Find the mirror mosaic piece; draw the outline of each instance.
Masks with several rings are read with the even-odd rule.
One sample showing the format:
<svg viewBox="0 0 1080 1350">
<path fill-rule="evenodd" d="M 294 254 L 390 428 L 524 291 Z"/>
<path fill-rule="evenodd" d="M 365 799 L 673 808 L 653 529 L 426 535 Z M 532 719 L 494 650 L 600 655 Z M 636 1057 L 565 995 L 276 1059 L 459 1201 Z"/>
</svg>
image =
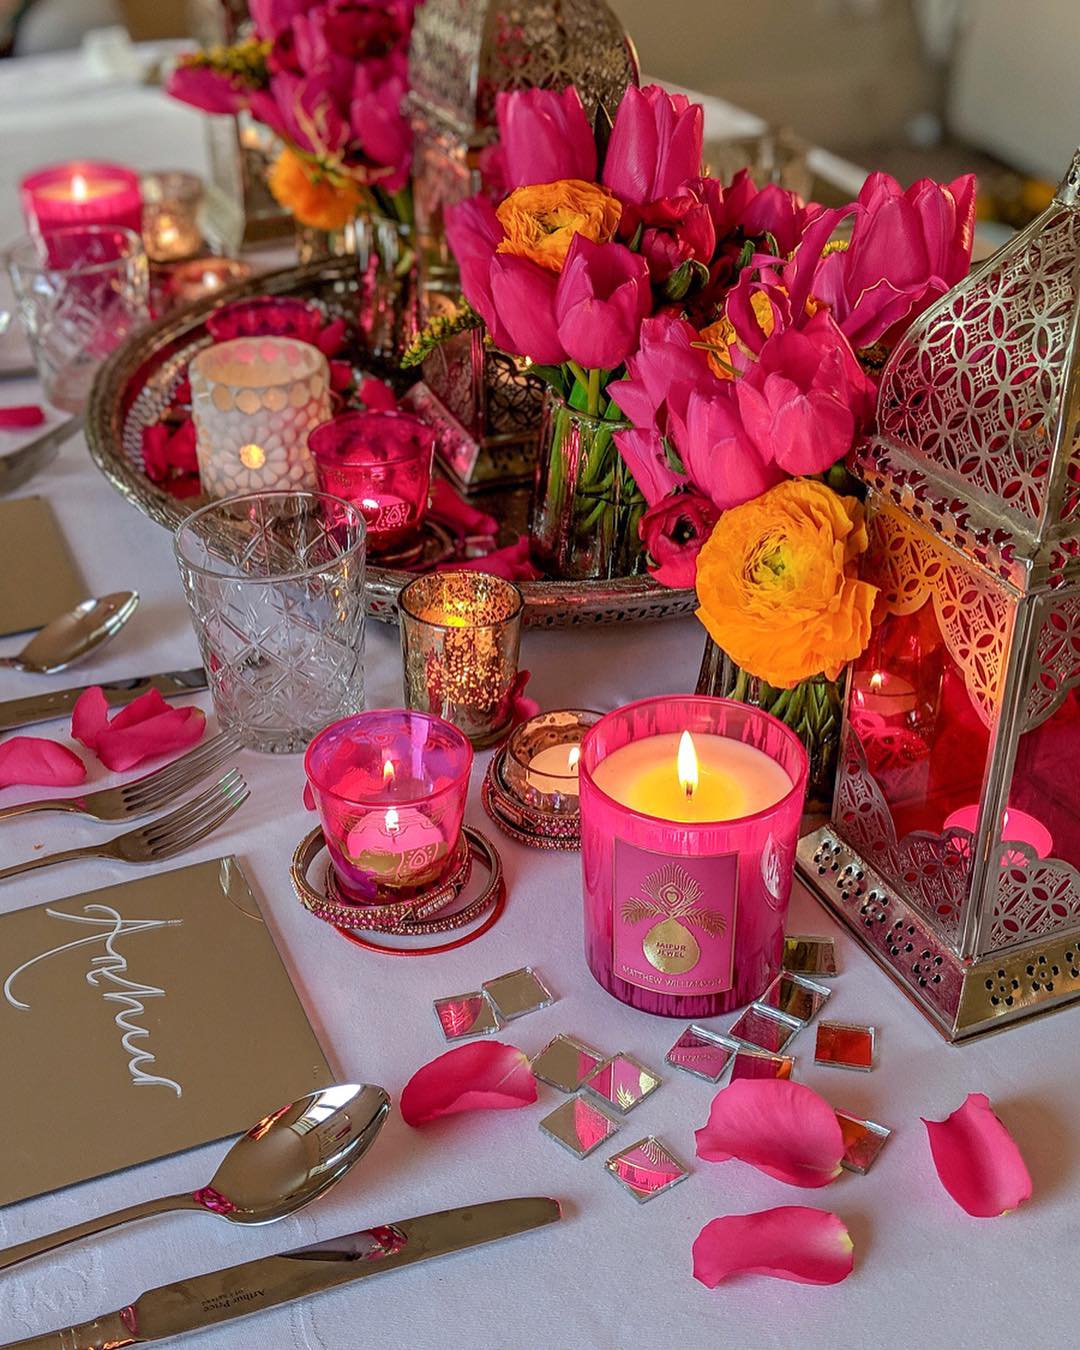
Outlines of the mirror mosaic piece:
<svg viewBox="0 0 1080 1350">
<path fill-rule="evenodd" d="M 803 1023 L 808 1022 L 818 1013 L 831 994 L 831 990 L 826 986 L 787 972 L 781 972 L 755 1003 L 760 1007 L 775 1010 Z"/>
<path fill-rule="evenodd" d="M 586 1091 L 625 1115 L 659 1087 L 662 1081 L 654 1072 L 629 1055 L 619 1054 L 603 1062 L 583 1084 Z"/>
<path fill-rule="evenodd" d="M 519 1017 L 548 1006 L 555 1001 L 553 995 L 532 967 L 525 967 L 482 983 L 482 990 L 491 1001 L 497 1013 L 506 1021 L 511 1021 Z"/>
<path fill-rule="evenodd" d="M 838 974 L 834 940 L 829 937 L 800 935 L 785 935 L 782 965 L 785 970 L 795 974 L 821 978 L 832 978 Z"/>
<path fill-rule="evenodd" d="M 875 1044 L 875 1028 L 868 1025 L 823 1021 L 818 1024 L 814 1059 L 816 1064 L 865 1071 L 872 1070 Z"/>
<path fill-rule="evenodd" d="M 801 1029 L 802 1023 L 781 1013 L 772 1011 L 752 1004 L 744 1011 L 730 1028 L 728 1034 L 735 1039 L 774 1054 L 782 1052 L 795 1034 Z"/>
<path fill-rule="evenodd" d="M 739 1049 L 739 1043 L 694 1024 L 687 1027 L 665 1056 L 666 1062 L 676 1068 L 713 1083 L 717 1083 Z"/>
<path fill-rule="evenodd" d="M 732 1063 L 731 1082 L 741 1079 L 791 1079 L 795 1064 L 794 1057 L 770 1054 L 744 1047 L 739 1050 Z"/>
<path fill-rule="evenodd" d="M 477 991 L 433 1000 L 433 1007 L 445 1040 L 452 1041 L 474 1036 L 490 1034 L 500 1029 L 503 1023 L 489 1002 L 481 992 Z"/>
<path fill-rule="evenodd" d="M 847 1170 L 863 1175 L 869 1171 L 891 1133 L 890 1129 L 876 1123 L 837 1109 L 835 1115 L 841 1128 L 845 1150 L 841 1163 Z"/>
<path fill-rule="evenodd" d="M 557 1108 L 539 1122 L 540 1129 L 580 1159 L 587 1156 L 620 1129 L 620 1123 L 586 1098 L 577 1096 L 560 1104 Z"/>
<path fill-rule="evenodd" d="M 645 1203 L 675 1186 L 689 1175 L 688 1169 L 654 1136 L 648 1136 L 606 1160 L 604 1168 L 640 1203 Z"/>
<path fill-rule="evenodd" d="M 599 1052 L 570 1036 L 560 1035 L 554 1038 L 532 1059 L 531 1066 L 534 1076 L 563 1092 L 575 1093 L 585 1080 L 606 1058 Z"/>
</svg>

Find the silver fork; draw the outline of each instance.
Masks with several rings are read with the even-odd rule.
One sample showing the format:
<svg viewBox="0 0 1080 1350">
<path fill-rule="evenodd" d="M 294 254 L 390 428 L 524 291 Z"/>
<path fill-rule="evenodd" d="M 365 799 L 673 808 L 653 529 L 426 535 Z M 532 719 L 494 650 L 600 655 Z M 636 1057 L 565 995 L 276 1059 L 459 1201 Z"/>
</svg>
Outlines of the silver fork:
<svg viewBox="0 0 1080 1350">
<path fill-rule="evenodd" d="M 119 821 L 141 817 L 169 805 L 189 788 L 213 772 L 240 744 L 240 739 L 234 732 L 218 734 L 177 759 L 131 782 L 69 798 L 42 799 L 9 805 L 0 809 L 0 820 L 35 812 L 54 811 L 83 814 L 101 821 Z"/>
<path fill-rule="evenodd" d="M 55 863 L 78 859 L 105 858 L 128 863 L 154 862 L 169 858 L 194 845 L 228 819 L 248 797 L 249 790 L 243 776 L 235 768 L 230 770 L 213 786 L 167 815 L 135 828 L 98 845 L 89 845 L 35 858 L 0 871 L 0 881 Z"/>
</svg>

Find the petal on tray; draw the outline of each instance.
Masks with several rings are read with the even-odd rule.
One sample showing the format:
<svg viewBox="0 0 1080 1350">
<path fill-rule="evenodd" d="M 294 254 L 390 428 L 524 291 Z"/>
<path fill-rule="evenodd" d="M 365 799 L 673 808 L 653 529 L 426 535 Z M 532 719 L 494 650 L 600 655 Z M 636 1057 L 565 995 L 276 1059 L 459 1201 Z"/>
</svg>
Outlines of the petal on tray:
<svg viewBox="0 0 1080 1350">
<path fill-rule="evenodd" d="M 713 1101 L 707 1125 L 696 1131 L 696 1151 L 700 1158 L 721 1163 L 735 1157 L 786 1183 L 804 1187 L 819 1187 L 828 1184 L 840 1174 L 845 1142 L 832 1107 L 814 1091 L 802 1084 L 787 1080 L 740 1079 L 718 1092 Z"/>
<path fill-rule="evenodd" d="M 446 1115 L 473 1110 L 514 1109 L 535 1102 L 538 1089 L 526 1055 L 514 1046 L 503 1043 L 486 1041 L 455 1047 L 417 1070 L 401 1092 L 400 1105 L 402 1117 L 410 1126 L 417 1126 Z"/>
<path fill-rule="evenodd" d="M 922 1120 L 927 1130 L 932 1157 L 942 1185 L 952 1198 L 969 1214 L 976 1217 L 995 1217 L 1010 1212 L 1031 1197 L 1032 1179 L 1019 1149 L 1006 1127 L 994 1113 L 988 1098 L 984 1093 L 970 1093 L 963 1104 L 942 1121 Z"/>
<path fill-rule="evenodd" d="M 808 1284 L 836 1284 L 852 1272 L 854 1245 L 843 1221 L 834 1213 L 801 1206 L 782 1206 L 759 1212 L 716 1218 L 704 1226 L 693 1245 L 693 1276 L 709 1288 L 736 1274 L 758 1274 Z"/>
</svg>

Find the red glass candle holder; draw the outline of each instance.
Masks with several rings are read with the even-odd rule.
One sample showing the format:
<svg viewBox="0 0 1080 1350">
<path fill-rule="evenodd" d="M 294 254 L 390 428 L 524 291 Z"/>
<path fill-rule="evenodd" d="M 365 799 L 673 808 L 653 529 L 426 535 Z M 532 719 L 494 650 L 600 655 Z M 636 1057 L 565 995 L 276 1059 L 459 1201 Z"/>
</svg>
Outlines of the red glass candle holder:
<svg viewBox="0 0 1080 1350">
<path fill-rule="evenodd" d="M 314 429 L 308 438 L 321 490 L 357 505 L 368 523 L 368 553 L 384 553 L 400 547 L 416 535 L 427 511 L 435 431 L 419 419 L 397 412 L 351 412 L 335 418 Z"/>
<path fill-rule="evenodd" d="M 215 342 L 224 342 L 240 337 L 265 336 L 289 337 L 314 345 L 327 321 L 322 311 L 316 304 L 292 297 L 260 296 L 226 304 L 206 317 L 206 328 Z"/>
<path fill-rule="evenodd" d="M 60 164 L 36 171 L 23 179 L 20 188 L 24 218 L 31 233 L 44 235 L 57 228 L 81 225 L 119 226 L 140 232 L 142 216 L 142 201 L 138 176 L 130 170 L 111 163 L 82 160 Z"/>
<path fill-rule="evenodd" d="M 344 896 L 361 905 L 398 901 L 439 884 L 462 860 L 462 824 L 473 753 L 468 741 L 456 728 L 438 717 L 408 710 L 371 710 L 336 722 L 317 735 L 306 752 L 305 767 L 334 871 Z"/>
<path fill-rule="evenodd" d="M 808 772 L 806 750 L 791 730 L 762 710 L 727 700 L 700 696 L 646 699 L 606 714 L 583 738 L 579 770 L 586 959 L 593 976 L 614 997 L 646 1012 L 687 1019 L 711 1017 L 743 1005 L 760 994 L 780 969 L 785 919 Z M 689 733 L 696 758 L 697 785 L 680 783 L 685 732 Z"/>
</svg>

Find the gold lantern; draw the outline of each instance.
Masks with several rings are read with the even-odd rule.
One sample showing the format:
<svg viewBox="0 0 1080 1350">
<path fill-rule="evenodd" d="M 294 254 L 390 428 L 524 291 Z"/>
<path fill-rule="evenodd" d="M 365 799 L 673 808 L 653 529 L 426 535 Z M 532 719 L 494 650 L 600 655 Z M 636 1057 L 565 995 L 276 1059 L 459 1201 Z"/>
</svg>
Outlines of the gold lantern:
<svg viewBox="0 0 1080 1350">
<path fill-rule="evenodd" d="M 622 25 L 603 0 L 429 0 L 417 10 L 410 51 L 411 113 L 415 135 L 414 196 L 419 265 L 421 323 L 454 308 L 461 286 L 445 240 L 444 210 L 480 189 L 479 157 L 496 140 L 495 107 L 497 93 L 531 87 L 559 89 L 574 84 L 591 118 L 602 105 L 611 116 L 628 85 L 638 83 L 637 55 Z M 486 347 L 480 330 L 473 330 L 444 343 L 424 364 L 424 381 L 411 392 L 412 405 L 436 426 L 440 460 L 461 486 L 476 488 L 528 481 L 533 473 L 543 385 L 511 359 Z"/>
<path fill-rule="evenodd" d="M 849 672 L 839 775 L 830 824 L 801 841 L 799 870 L 832 910 L 949 1040 L 960 1040 L 1080 998 L 1080 796 L 1075 785 L 1080 746 L 1080 150 L 1049 208 L 918 319 L 896 346 L 881 376 L 875 436 L 855 452 L 853 468 L 868 486 L 868 578 L 881 588 L 872 644 Z"/>
</svg>

